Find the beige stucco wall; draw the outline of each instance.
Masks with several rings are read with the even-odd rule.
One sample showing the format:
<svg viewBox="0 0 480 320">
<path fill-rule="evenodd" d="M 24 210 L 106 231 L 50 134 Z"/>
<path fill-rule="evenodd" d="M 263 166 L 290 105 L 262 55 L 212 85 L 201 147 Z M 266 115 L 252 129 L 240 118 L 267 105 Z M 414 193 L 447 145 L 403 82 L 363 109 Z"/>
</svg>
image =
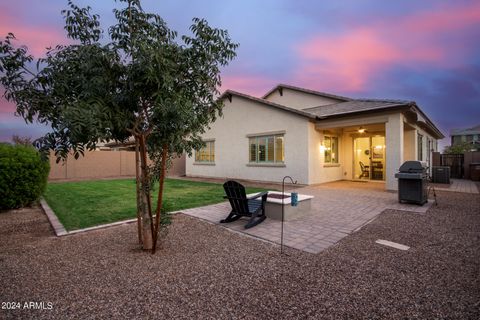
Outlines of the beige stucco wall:
<svg viewBox="0 0 480 320">
<path fill-rule="evenodd" d="M 283 88 L 283 95 L 280 95 L 279 89 L 275 91 L 265 98 L 266 100 L 297 109 L 303 109 L 311 107 L 315 107 L 325 105 L 327 105 L 340 102 L 338 100 L 307 93 L 299 91 L 292 90 L 287 88 Z"/>
<path fill-rule="evenodd" d="M 415 129 L 405 129 L 404 132 L 404 161 L 412 160 L 416 160 L 417 158 L 417 130 Z"/>
<path fill-rule="evenodd" d="M 53 153 L 50 156 L 50 164 L 51 168 L 49 176 L 49 180 L 64 180 L 87 179 L 97 179 L 113 177 L 128 177 L 135 176 L 135 153 L 131 151 L 96 151 L 87 151 L 84 156 L 77 159 L 70 155 L 65 161 L 56 163 L 56 158 Z M 180 176 L 185 175 L 185 155 L 172 160 L 172 164 L 168 171 L 168 176 Z"/>
<path fill-rule="evenodd" d="M 49 176 L 49 180 L 68 179 L 103 178 L 121 176 L 135 176 L 135 157 L 134 152 L 124 151 L 89 151 L 82 157 L 81 155 L 77 160 L 71 155 L 63 162 L 56 163 L 56 157 L 52 154 L 50 157 L 50 162 L 51 168 Z"/>
<path fill-rule="evenodd" d="M 308 174 L 309 120 L 303 117 L 234 95 L 231 102 L 225 98 L 225 106 L 223 110 L 223 116 L 219 118 L 203 136 L 204 140 L 215 139 L 215 165 L 195 164 L 194 157 L 186 157 L 186 176 L 195 176 L 245 179 L 262 181 L 281 182 L 284 175 L 289 175 L 302 184 L 309 184 Z M 284 131 L 285 145 L 285 166 L 280 167 L 262 166 L 249 166 L 249 140 L 247 135 Z"/>
</svg>

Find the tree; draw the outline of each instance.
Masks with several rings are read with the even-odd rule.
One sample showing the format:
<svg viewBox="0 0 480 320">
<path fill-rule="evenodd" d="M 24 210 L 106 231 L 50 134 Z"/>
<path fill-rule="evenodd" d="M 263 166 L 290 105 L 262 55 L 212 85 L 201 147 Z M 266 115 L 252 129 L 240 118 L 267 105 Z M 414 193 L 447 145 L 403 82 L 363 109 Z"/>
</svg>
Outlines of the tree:
<svg viewBox="0 0 480 320">
<path fill-rule="evenodd" d="M 477 151 L 480 149 L 479 145 L 473 142 L 462 142 L 462 143 L 449 146 L 446 146 L 443 153 L 448 154 L 462 154 L 465 152 L 473 151 Z"/>
<path fill-rule="evenodd" d="M 12 142 L 16 145 L 33 146 L 33 142 L 31 137 L 21 136 L 17 135 L 13 135 L 12 138 Z"/>
<path fill-rule="evenodd" d="M 192 35 L 178 38 L 177 33 L 169 29 L 159 15 L 144 12 L 139 0 L 121 0 L 126 6 L 114 10 L 116 23 L 108 29 L 108 43 L 103 44 L 100 40 L 104 33 L 100 25 L 99 16 L 91 13 L 91 7 L 81 8 L 69 1 L 69 9 L 62 12 L 65 17 L 67 36 L 77 42 L 71 45 L 59 45 L 54 48 L 49 48 L 44 58 L 38 59 L 34 71 L 30 69 L 33 59 L 25 47 L 14 47 L 15 36 L 11 33 L 0 44 L 0 81 L 5 88 L 4 98 L 17 104 L 17 112 L 28 122 L 48 123 L 53 130 L 37 141 L 35 146 L 45 151 L 54 150 L 58 162 L 72 152 L 76 159 L 87 150 L 94 149 L 97 142 L 111 140 L 124 141 L 133 136 L 136 142 L 137 172 L 137 196 L 139 237 L 144 249 L 155 251 L 159 232 L 163 201 L 163 186 L 168 164 L 172 157 L 184 153 L 190 154 L 203 146 L 201 135 L 222 111 L 223 103 L 216 98 L 221 83 L 220 68 L 227 65 L 234 57 L 238 44 L 232 42 L 227 31 L 213 28 L 203 19 L 194 18 L 191 28 Z M 158 200 L 154 209 L 151 202 L 151 192 L 154 181 L 159 181 Z M 148 166 L 147 155 L 154 165 Z M 153 223 L 153 211 L 157 217 Z"/>
</svg>

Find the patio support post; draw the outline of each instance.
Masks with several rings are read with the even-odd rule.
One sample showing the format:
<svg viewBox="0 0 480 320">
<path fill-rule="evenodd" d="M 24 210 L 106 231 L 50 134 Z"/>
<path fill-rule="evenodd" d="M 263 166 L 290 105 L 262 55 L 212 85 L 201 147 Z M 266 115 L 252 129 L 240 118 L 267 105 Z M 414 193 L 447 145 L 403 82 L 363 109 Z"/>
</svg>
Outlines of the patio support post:
<svg viewBox="0 0 480 320">
<path fill-rule="evenodd" d="M 398 190 L 398 185 L 395 174 L 403 163 L 404 147 L 404 128 L 403 115 L 398 113 L 389 115 L 388 120 L 385 125 L 386 137 L 386 190 Z"/>
</svg>

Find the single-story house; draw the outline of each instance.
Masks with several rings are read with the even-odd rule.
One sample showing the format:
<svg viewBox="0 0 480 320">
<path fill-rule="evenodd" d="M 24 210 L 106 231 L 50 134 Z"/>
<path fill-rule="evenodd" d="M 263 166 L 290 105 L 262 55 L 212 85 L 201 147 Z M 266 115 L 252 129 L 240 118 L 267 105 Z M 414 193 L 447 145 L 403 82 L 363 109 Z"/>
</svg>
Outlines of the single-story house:
<svg viewBox="0 0 480 320">
<path fill-rule="evenodd" d="M 437 140 L 445 137 L 414 101 L 379 99 L 355 99 L 287 85 L 279 84 L 260 98 L 229 90 L 220 95 L 225 103 L 222 116 L 217 119 L 203 136 L 206 147 L 186 159 L 186 175 L 200 177 L 231 178 L 275 182 L 281 182 L 284 175 L 289 175 L 302 184 L 310 185 L 339 180 L 355 180 L 384 181 L 387 190 L 397 190 L 397 182 L 394 175 L 405 160 L 431 161 L 431 153 L 438 149 Z"/>
</svg>

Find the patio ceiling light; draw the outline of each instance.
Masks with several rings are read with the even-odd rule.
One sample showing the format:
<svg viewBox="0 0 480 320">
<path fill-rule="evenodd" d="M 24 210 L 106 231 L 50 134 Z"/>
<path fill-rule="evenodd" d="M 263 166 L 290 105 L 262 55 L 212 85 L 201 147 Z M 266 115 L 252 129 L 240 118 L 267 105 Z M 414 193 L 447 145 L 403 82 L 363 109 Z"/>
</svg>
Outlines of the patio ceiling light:
<svg viewBox="0 0 480 320">
<path fill-rule="evenodd" d="M 365 133 L 366 129 L 362 127 L 361 126 L 358 130 L 359 133 Z"/>
</svg>

